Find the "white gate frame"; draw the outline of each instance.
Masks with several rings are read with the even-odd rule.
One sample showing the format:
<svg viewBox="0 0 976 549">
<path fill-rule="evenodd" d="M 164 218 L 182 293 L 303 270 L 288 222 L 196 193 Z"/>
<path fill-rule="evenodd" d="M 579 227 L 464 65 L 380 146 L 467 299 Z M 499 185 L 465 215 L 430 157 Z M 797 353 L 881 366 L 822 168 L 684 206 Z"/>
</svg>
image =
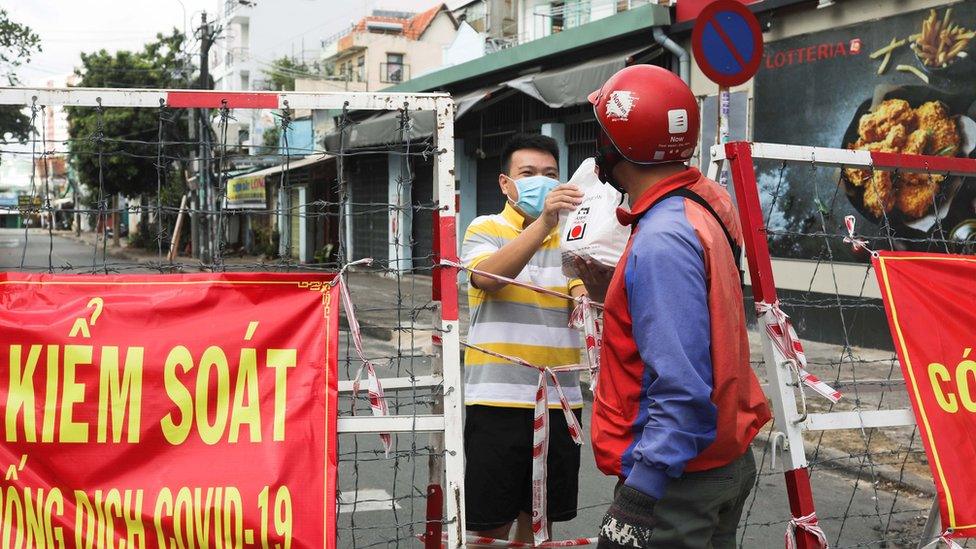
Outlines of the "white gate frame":
<svg viewBox="0 0 976 549">
<path fill-rule="evenodd" d="M 144 89 L 0 87 L 0 105 L 29 106 L 47 106 L 177 108 L 386 110 L 396 111 L 406 106 L 412 111 L 433 111 L 435 115 L 434 145 L 436 149 L 433 198 L 439 209 L 439 221 L 434 237 L 445 258 L 456 262 L 456 227 L 454 161 L 454 102 L 448 94 L 423 93 L 419 94 L 346 92 L 250 92 L 214 90 L 172 90 Z M 435 274 L 434 285 L 440 285 L 442 299 L 438 307 L 441 356 L 434 359 L 431 375 L 415 378 L 384 378 L 384 388 L 441 387 L 442 412 L 430 415 L 377 417 L 371 416 L 341 417 L 338 421 L 338 433 L 429 432 L 443 443 L 443 469 L 438 468 L 440 460 L 432 459 L 431 479 L 447 478 L 444 490 L 446 509 L 445 524 L 452 523 L 447 532 L 448 548 L 465 547 L 463 421 L 462 374 L 460 360 L 457 272 L 452 268 L 440 268 Z M 351 382 L 340 383 L 340 391 L 351 391 Z"/>
<path fill-rule="evenodd" d="M 764 143 L 740 142 L 712 145 L 708 177 L 714 181 L 726 164 L 730 164 L 735 193 L 735 199 L 743 232 L 753 295 L 756 303 L 773 303 L 777 300 L 767 237 L 754 166 L 754 159 L 773 160 L 812 165 L 818 167 L 861 167 L 870 169 L 913 171 L 950 175 L 976 176 L 976 160 L 968 159 Z M 800 413 L 797 408 L 796 392 L 798 388 L 789 362 L 777 362 L 770 336 L 764 328 L 760 331 L 768 386 L 766 392 L 772 403 L 776 425 L 771 437 L 773 457 L 783 462 L 788 497 L 793 518 L 797 519 L 815 513 L 815 505 L 807 471 L 807 462 L 802 435 L 803 431 L 813 431 L 914 426 L 916 422 L 912 409 L 865 410 L 823 413 Z M 807 531 L 801 529 L 797 535 L 798 549 L 819 547 L 817 540 Z M 759 317 L 759 323 L 775 323 L 773 314 Z M 938 520 L 938 512 L 930 514 L 930 519 Z M 939 506 L 937 497 L 933 507 Z"/>
</svg>

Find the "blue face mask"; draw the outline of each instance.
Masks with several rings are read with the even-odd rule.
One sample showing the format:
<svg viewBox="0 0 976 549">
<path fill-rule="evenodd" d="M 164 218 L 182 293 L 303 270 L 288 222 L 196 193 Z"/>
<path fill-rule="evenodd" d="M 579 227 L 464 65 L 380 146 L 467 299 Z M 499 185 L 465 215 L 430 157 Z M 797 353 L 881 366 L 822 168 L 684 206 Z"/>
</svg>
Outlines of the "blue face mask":
<svg viewBox="0 0 976 549">
<path fill-rule="evenodd" d="M 554 188 L 559 185 L 558 181 L 552 178 L 540 175 L 520 178 L 515 180 L 507 176 L 504 176 L 515 183 L 518 194 L 518 200 L 512 203 L 521 213 L 530 218 L 537 218 L 541 216 L 544 209 L 545 199 L 546 195 Z"/>
</svg>

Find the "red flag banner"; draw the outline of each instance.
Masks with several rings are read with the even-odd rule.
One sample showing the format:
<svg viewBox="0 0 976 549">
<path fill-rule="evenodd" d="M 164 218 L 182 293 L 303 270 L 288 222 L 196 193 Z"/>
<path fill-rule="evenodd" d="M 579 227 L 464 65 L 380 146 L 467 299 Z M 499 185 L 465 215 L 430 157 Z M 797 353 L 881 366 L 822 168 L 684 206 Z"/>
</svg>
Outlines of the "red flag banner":
<svg viewBox="0 0 976 549">
<path fill-rule="evenodd" d="M 873 261 L 878 278 L 895 346 L 937 488 L 943 526 L 952 529 L 952 537 L 976 537 L 976 475 L 972 475 L 972 465 L 976 460 L 976 336 L 976 257 L 908 252 L 882 252 Z"/>
<path fill-rule="evenodd" d="M 4 547 L 142 548 L 147 547 L 335 547 L 338 295 L 330 284 L 331 276 L 300 274 L 228 274 L 92 276 L 0 273 L 0 427 L 5 441 L 0 446 L 0 538 Z"/>
</svg>

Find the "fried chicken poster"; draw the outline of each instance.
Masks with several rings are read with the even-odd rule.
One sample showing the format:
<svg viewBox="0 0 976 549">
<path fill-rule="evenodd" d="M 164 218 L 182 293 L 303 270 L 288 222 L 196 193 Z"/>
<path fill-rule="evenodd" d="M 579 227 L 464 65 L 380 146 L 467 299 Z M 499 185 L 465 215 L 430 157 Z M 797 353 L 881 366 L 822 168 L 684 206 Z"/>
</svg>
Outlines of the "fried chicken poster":
<svg viewBox="0 0 976 549">
<path fill-rule="evenodd" d="M 972 158 L 976 144 L 976 3 L 955 1 L 933 8 L 767 43 L 764 62 L 755 80 L 755 141 L 898 153 Z M 771 250 L 775 256 L 808 259 L 823 255 L 824 239 L 802 233 L 844 233 L 843 216 L 856 215 L 858 232 L 878 241 L 877 247 L 907 250 L 976 253 L 976 180 L 934 173 L 913 173 L 850 168 L 834 169 L 760 162 L 756 170 L 767 204 L 771 204 L 770 227 Z M 866 255 L 855 255 L 839 241 L 831 244 L 835 259 L 867 261 Z"/>
<path fill-rule="evenodd" d="M 64 275 L 1 273 L 0 282 L 0 412 L 4 419 L 0 463 L 4 473 L 0 496 L 4 512 L 0 538 L 27 547 L 334 547 L 335 493 L 337 301 L 325 275 L 263 273 L 172 275 Z"/>
<path fill-rule="evenodd" d="M 973 328 L 976 324 L 976 256 L 966 256 L 909 252 L 883 252 L 873 261 L 897 354 L 938 494 L 943 527 L 952 529 L 952 537 L 976 537 L 976 477 L 972 473 L 972 465 L 976 460 L 976 347 L 973 340 Z"/>
</svg>

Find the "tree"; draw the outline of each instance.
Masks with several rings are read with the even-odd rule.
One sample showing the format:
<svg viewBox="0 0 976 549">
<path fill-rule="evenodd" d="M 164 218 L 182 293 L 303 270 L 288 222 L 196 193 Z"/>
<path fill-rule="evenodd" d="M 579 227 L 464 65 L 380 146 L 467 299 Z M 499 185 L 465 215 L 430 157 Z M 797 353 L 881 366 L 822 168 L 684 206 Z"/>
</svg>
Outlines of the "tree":
<svg viewBox="0 0 976 549">
<path fill-rule="evenodd" d="M 41 51 L 40 37 L 28 27 L 10 20 L 6 11 L 0 8 L 0 77 L 5 78 L 7 85 L 14 86 L 19 83 L 14 70 L 23 63 L 30 60 L 31 55 Z M 17 141 L 25 142 L 29 139 L 31 132 L 31 118 L 20 108 L 16 106 L 0 106 L 0 142 L 6 142 L 6 134 L 11 134 Z"/>
<path fill-rule="evenodd" d="M 187 131 L 186 113 L 183 109 L 163 112 L 153 108 L 106 108 L 100 114 L 95 107 L 68 107 L 67 112 L 71 145 L 72 161 L 82 183 L 94 190 L 101 189 L 105 196 L 120 193 L 128 197 L 149 193 L 155 194 L 157 178 L 158 133 L 162 116 L 163 140 L 184 142 Z M 174 29 L 169 37 L 158 33 L 156 41 L 146 45 L 141 52 L 121 51 L 111 54 L 105 50 L 81 55 L 82 67 L 74 72 L 80 77 L 78 85 L 84 87 L 139 88 L 186 88 L 193 71 L 183 52 L 185 37 Z M 165 145 L 166 157 L 184 156 L 186 145 Z"/>
<path fill-rule="evenodd" d="M 182 171 L 172 166 L 173 158 L 187 158 L 187 114 L 184 109 L 134 108 L 108 108 L 101 110 L 89 107 L 68 107 L 67 112 L 69 126 L 71 161 L 81 183 L 92 190 L 92 195 L 106 200 L 119 194 L 132 198 L 141 195 L 144 206 L 148 206 L 147 196 L 155 196 L 159 177 L 157 165 L 162 166 L 167 182 L 181 184 Z M 141 52 L 119 51 L 113 54 L 103 50 L 81 55 L 82 67 L 75 71 L 81 87 L 140 88 L 186 88 L 191 79 L 192 69 L 184 52 L 185 37 L 175 29 L 168 35 L 158 34 L 155 41 L 145 45 Z M 144 230 L 148 223 L 148 208 L 143 208 L 141 225 Z M 160 164 L 160 129 L 161 125 L 163 148 Z"/>
<path fill-rule="evenodd" d="M 279 126 L 276 125 L 265 130 L 263 134 L 263 143 L 264 147 L 261 152 L 264 154 L 278 154 L 279 150 L 281 131 Z"/>
<path fill-rule="evenodd" d="M 273 61 L 270 69 L 264 71 L 268 78 L 271 86 L 273 90 L 284 91 L 295 91 L 295 78 L 314 78 L 317 76 L 312 72 L 316 67 L 311 66 L 302 61 L 300 62 L 293 58 L 286 56 Z"/>
</svg>

